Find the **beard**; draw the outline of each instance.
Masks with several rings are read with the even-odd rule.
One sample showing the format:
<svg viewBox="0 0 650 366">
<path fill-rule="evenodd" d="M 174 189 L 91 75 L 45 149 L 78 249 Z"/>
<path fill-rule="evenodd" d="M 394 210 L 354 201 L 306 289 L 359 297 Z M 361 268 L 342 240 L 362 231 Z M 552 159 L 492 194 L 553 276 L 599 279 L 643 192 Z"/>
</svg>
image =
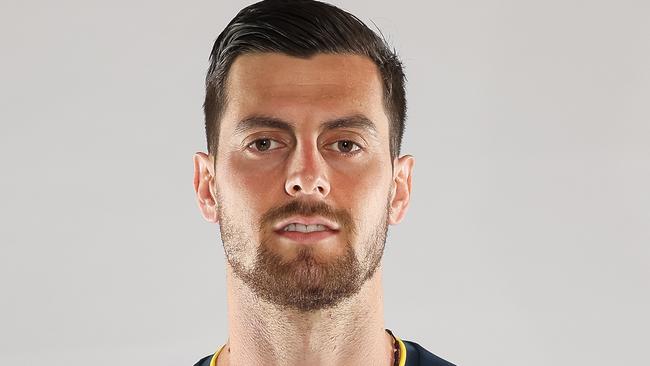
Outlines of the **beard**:
<svg viewBox="0 0 650 366">
<path fill-rule="evenodd" d="M 361 261 L 357 256 L 353 246 L 359 232 L 350 213 L 343 209 L 336 210 L 323 202 L 291 201 L 285 205 L 270 209 L 259 219 L 258 228 L 261 238 L 259 243 L 255 243 L 251 236 L 245 234 L 244 226 L 231 216 L 223 205 L 219 205 L 220 230 L 226 256 L 234 274 L 260 298 L 281 308 L 298 310 L 304 312 L 329 308 L 358 293 L 365 282 L 372 277 L 381 263 L 388 229 L 388 204 L 380 221 L 369 226 L 375 229 L 367 237 L 359 239 L 360 248 L 366 251 Z M 274 222 L 294 215 L 307 216 L 322 216 L 340 224 L 339 232 L 344 244 L 343 252 L 334 258 L 325 258 L 310 245 L 298 245 L 292 258 L 282 255 L 275 250 L 272 242 L 273 233 L 270 228 Z M 256 248 L 251 266 L 244 266 L 245 258 L 250 255 L 251 248 Z M 217 202 L 225 202 L 219 197 Z"/>
</svg>

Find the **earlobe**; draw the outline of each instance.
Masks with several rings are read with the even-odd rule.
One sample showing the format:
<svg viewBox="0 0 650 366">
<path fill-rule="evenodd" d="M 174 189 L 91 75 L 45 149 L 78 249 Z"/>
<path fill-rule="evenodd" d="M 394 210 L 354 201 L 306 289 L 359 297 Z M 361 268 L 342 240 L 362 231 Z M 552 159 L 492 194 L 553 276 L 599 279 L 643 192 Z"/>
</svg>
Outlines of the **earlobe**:
<svg viewBox="0 0 650 366">
<path fill-rule="evenodd" d="M 193 182 L 198 205 L 202 215 L 208 222 L 218 223 L 219 222 L 216 198 L 215 194 L 213 193 L 214 177 L 212 159 L 206 153 L 198 152 L 193 156 L 194 166 L 194 177 Z"/>
<path fill-rule="evenodd" d="M 409 205 L 412 186 L 412 177 L 415 160 L 413 156 L 407 155 L 397 158 L 394 160 L 393 190 L 389 210 L 389 224 L 394 225 L 402 221 L 405 215 Z"/>
</svg>

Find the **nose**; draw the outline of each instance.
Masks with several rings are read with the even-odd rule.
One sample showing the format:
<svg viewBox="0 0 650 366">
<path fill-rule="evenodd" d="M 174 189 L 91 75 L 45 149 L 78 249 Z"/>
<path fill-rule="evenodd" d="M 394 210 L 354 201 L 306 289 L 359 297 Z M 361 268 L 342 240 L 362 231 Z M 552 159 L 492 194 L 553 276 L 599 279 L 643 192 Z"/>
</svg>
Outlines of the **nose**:
<svg viewBox="0 0 650 366">
<path fill-rule="evenodd" d="M 326 197 L 330 191 L 330 184 L 326 174 L 327 166 L 322 156 L 314 144 L 299 144 L 289 158 L 287 166 L 287 178 L 285 184 L 285 192 L 291 196 L 296 197 L 303 195 L 322 197 Z"/>
</svg>

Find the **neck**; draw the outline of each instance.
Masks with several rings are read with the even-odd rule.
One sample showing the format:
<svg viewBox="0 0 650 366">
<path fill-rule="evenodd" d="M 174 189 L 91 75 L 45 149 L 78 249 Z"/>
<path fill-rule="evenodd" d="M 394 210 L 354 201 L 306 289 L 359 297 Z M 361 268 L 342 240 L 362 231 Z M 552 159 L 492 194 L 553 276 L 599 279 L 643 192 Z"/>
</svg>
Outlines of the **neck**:
<svg viewBox="0 0 650 366">
<path fill-rule="evenodd" d="M 311 365 L 326 366 L 358 364 L 392 366 L 392 338 L 385 332 L 383 320 L 383 294 L 381 282 L 381 265 L 370 280 L 365 283 L 359 293 L 331 308 L 309 312 L 281 309 L 256 297 L 247 286 L 234 275 L 231 267 L 227 264 L 229 338 L 217 361 L 218 366 L 259 365 Z"/>
</svg>

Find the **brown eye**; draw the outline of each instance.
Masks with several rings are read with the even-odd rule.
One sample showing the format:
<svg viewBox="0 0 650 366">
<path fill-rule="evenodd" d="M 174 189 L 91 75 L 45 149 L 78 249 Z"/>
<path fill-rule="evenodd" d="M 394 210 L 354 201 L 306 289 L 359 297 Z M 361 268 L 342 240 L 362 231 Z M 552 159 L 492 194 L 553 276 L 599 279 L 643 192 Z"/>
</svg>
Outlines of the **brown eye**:
<svg viewBox="0 0 650 366">
<path fill-rule="evenodd" d="M 360 150 L 360 146 L 354 142 L 349 140 L 341 140 L 329 145 L 331 148 L 339 152 L 344 153 L 353 153 L 359 150 Z"/>
<path fill-rule="evenodd" d="M 274 140 L 267 138 L 261 138 L 263 139 L 258 139 L 249 144 L 248 147 L 249 148 L 259 152 L 264 152 L 270 150 L 275 149 L 281 146 L 282 145 L 278 142 Z"/>
<path fill-rule="evenodd" d="M 262 151 L 268 150 L 271 145 L 271 141 L 268 139 L 261 139 L 256 141 L 255 140 L 255 145 L 257 149 L 257 150 Z"/>
<path fill-rule="evenodd" d="M 338 143 L 337 141 L 339 151 L 344 152 L 352 152 L 355 145 L 353 142 L 349 141 L 339 141 Z"/>
</svg>

